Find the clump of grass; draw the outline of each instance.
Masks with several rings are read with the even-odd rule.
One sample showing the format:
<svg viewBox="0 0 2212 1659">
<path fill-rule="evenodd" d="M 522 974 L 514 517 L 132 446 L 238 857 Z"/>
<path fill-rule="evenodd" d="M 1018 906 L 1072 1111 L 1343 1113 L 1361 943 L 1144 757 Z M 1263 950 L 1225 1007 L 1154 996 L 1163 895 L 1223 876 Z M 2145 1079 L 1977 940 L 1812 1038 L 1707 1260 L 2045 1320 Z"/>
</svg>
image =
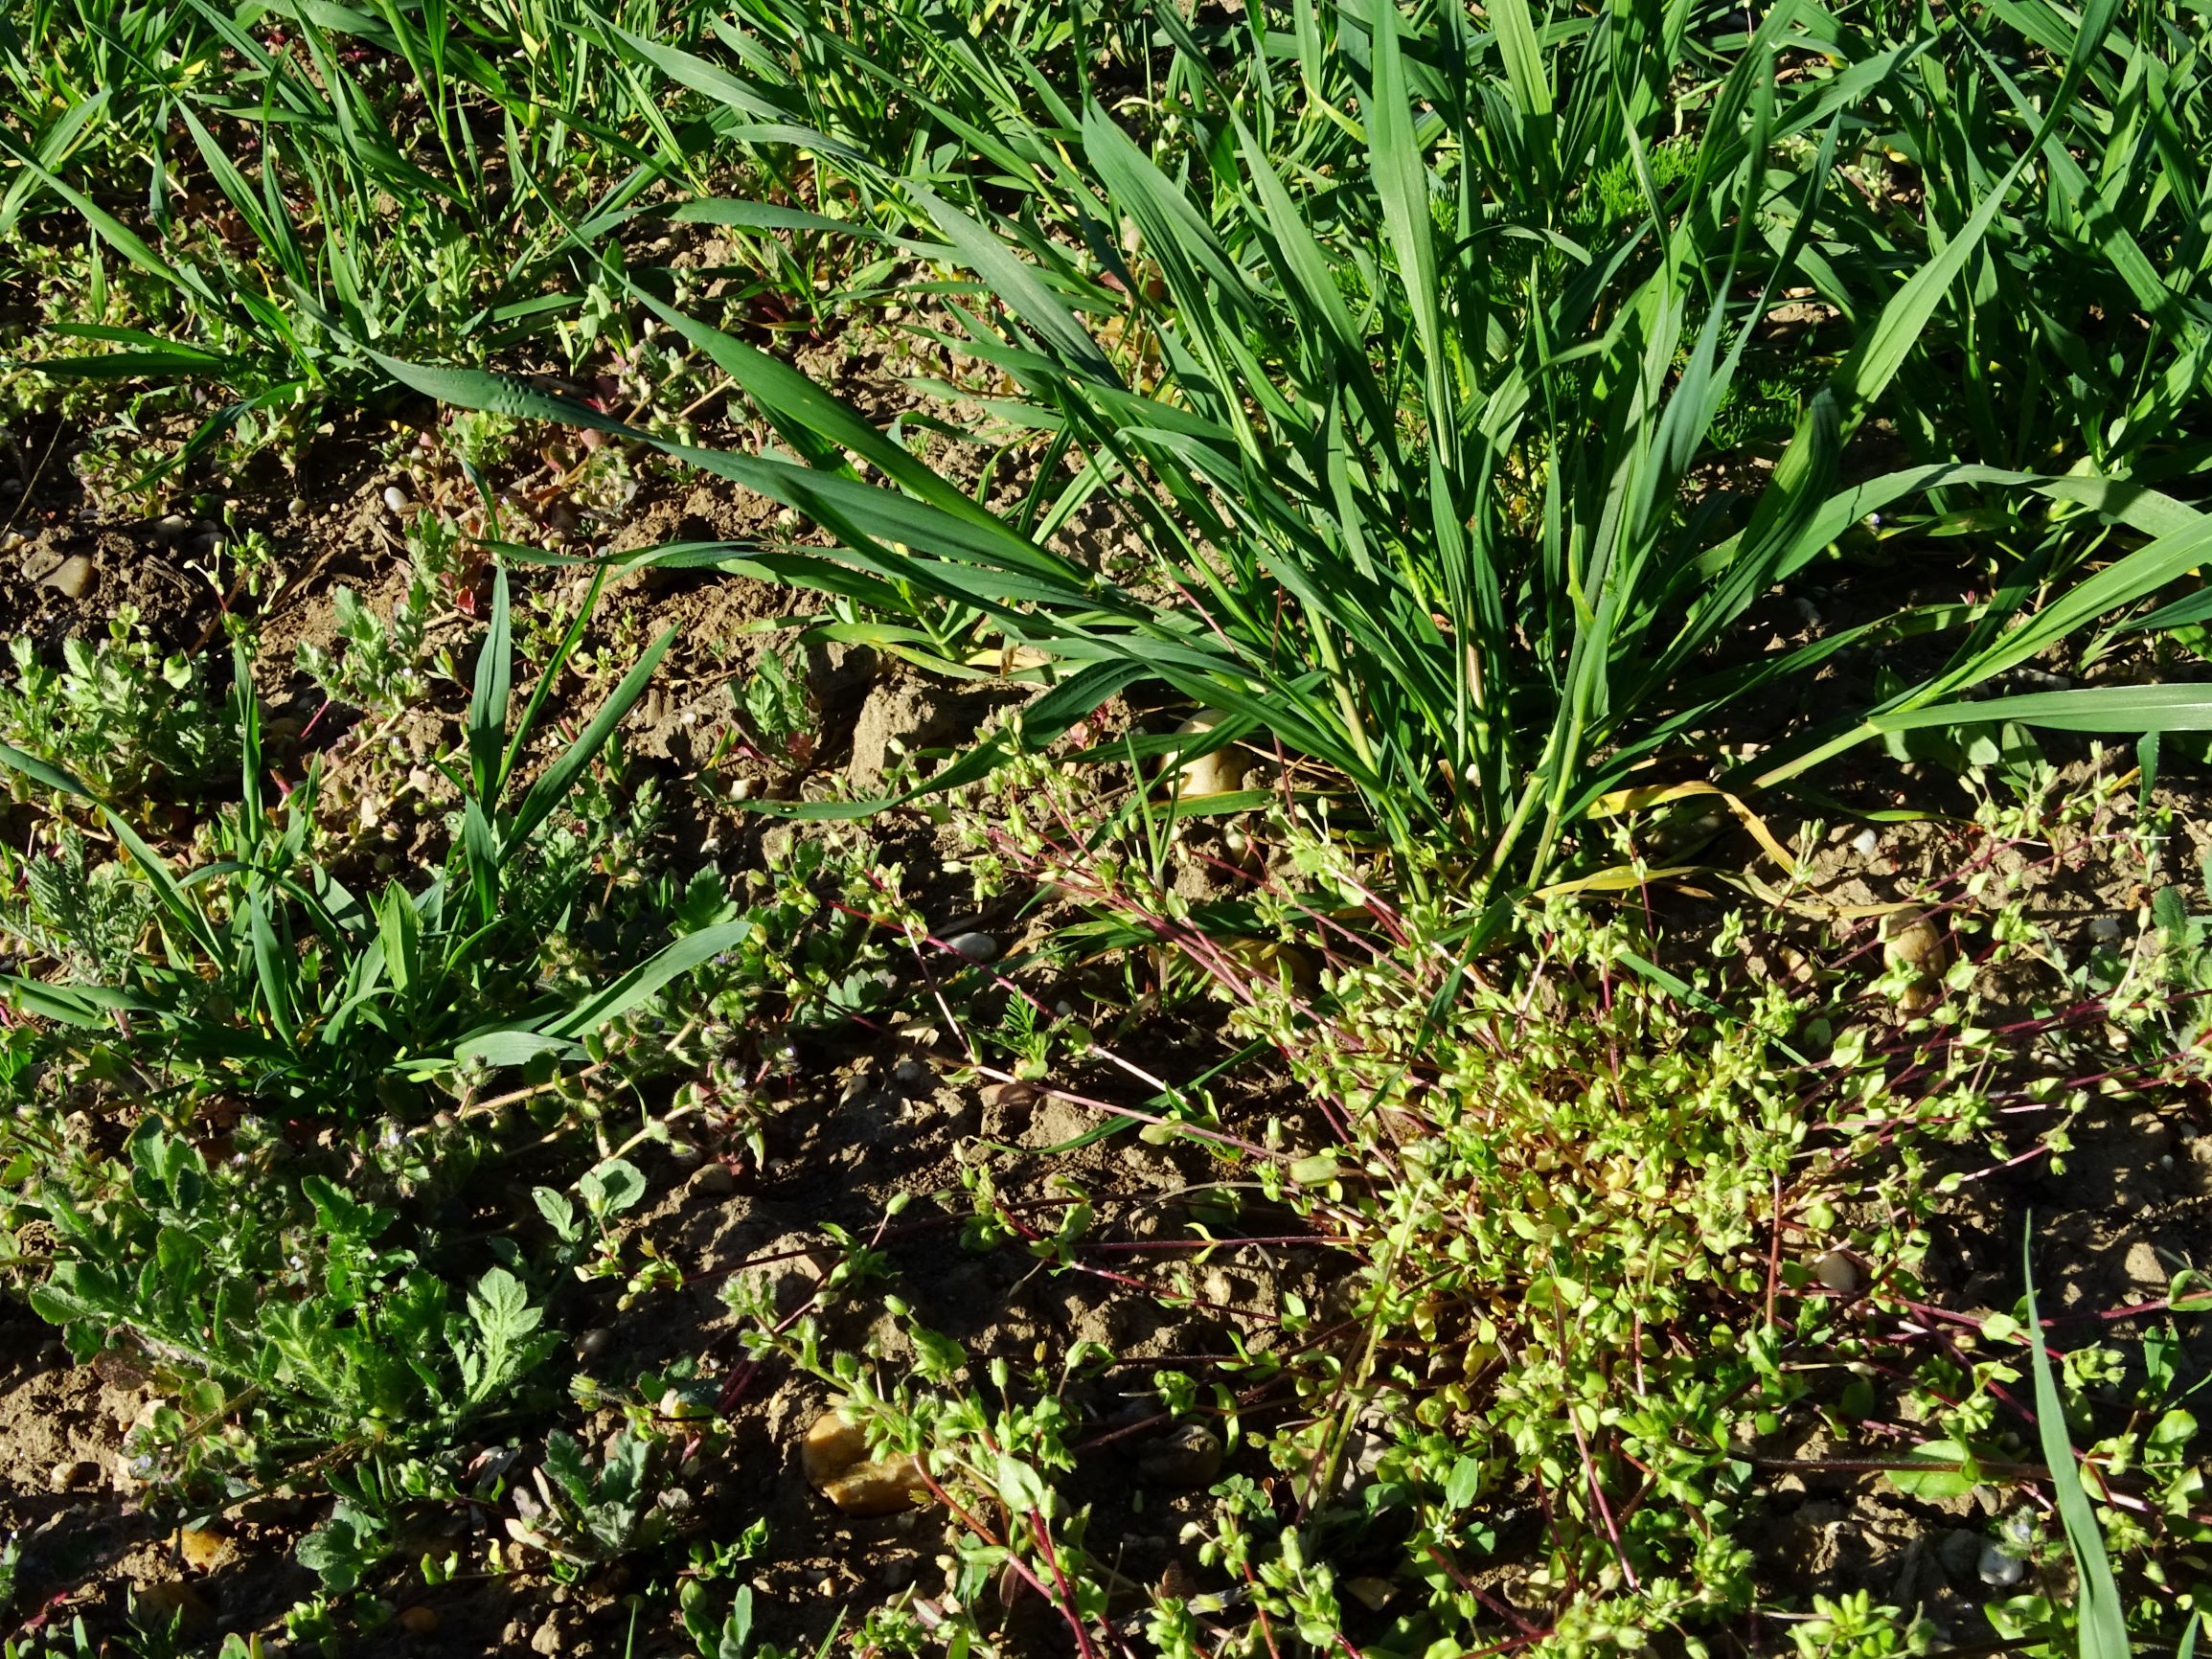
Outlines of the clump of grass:
<svg viewBox="0 0 2212 1659">
<path fill-rule="evenodd" d="M 2092 623 L 2113 627 L 2192 568 L 2206 529 L 2197 511 L 2088 466 L 2059 479 L 1995 468 L 1956 444 L 1916 467 L 1851 476 L 1840 459 L 1923 350 L 2041 152 L 2081 126 L 2112 12 L 2092 7 L 2031 131 L 1903 272 L 1831 299 L 1850 326 L 1771 467 L 1732 466 L 1712 432 L 1780 295 L 1823 270 L 1813 227 L 1837 213 L 1840 116 L 1938 39 L 1856 36 L 1825 73 L 1784 78 L 1777 67 L 1811 42 L 1778 11 L 1717 69 L 1712 109 L 1687 107 L 1688 39 L 1616 21 L 1547 46 L 1518 5 L 1480 42 L 1448 11 L 1417 20 L 1317 11 L 1296 36 L 1309 114 L 1291 122 L 1274 108 L 1271 56 L 1178 48 L 1192 91 L 1175 138 L 1122 127 L 1106 110 L 1014 94 L 994 107 L 1022 211 L 964 208 L 917 186 L 906 198 L 969 285 L 962 350 L 1013 384 L 1046 467 L 1020 511 L 1001 519 L 784 365 L 639 290 L 638 299 L 725 371 L 810 465 L 676 447 L 671 453 L 790 504 L 835 534 L 838 549 L 780 557 L 777 572 L 907 617 L 946 617 L 1060 653 L 1092 700 L 1146 680 L 1224 712 L 1227 739 L 1261 731 L 1340 784 L 1396 848 L 1436 836 L 1463 849 L 1452 880 L 1518 893 L 1551 875 L 1584 825 L 1651 764 L 1714 770 L 1714 730 L 1758 700 L 1807 699 L 1799 729 L 1732 776 L 1769 786 L 1874 737 L 2004 719 L 2075 729 L 2137 731 L 2200 723 L 2203 699 L 2186 689 L 2117 686 L 1969 703 L 1966 697 Z M 1944 520 L 1920 502 L 1938 485 L 1995 490 L 2022 515 L 2026 544 L 1962 607 L 1900 614 L 1746 657 L 1736 638 L 1754 603 L 1876 513 Z M 1840 657 L 1931 629 L 1959 635 L 1950 661 L 1844 714 L 1813 706 L 1809 687 Z M 596 416 L 483 375 L 389 363 L 407 384 L 453 402 L 595 424 Z M 1108 569 L 1053 540 L 1079 507 L 1110 502 L 1144 558 Z M 1134 385 L 1107 349 L 1101 318 L 1152 340 L 1159 383 Z M 701 64 L 671 72 L 737 108 L 750 94 Z M 2152 539 L 2104 554 L 2083 508 Z M 1887 231 L 1847 215 L 1846 240 Z M 1551 248 L 1514 258 L 1513 236 Z"/>
</svg>

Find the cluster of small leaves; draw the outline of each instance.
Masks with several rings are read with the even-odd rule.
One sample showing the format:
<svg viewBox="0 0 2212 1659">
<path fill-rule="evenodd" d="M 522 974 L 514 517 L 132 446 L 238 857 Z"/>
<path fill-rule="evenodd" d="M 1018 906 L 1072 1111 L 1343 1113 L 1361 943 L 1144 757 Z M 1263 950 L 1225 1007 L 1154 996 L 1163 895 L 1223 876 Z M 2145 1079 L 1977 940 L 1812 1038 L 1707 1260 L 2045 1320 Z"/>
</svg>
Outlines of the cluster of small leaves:
<svg viewBox="0 0 2212 1659">
<path fill-rule="evenodd" d="M 1096 1342 L 1077 1342 L 1057 1362 L 1017 1373 L 1003 1355 L 979 1363 L 958 1342 L 922 1324 L 899 1296 L 878 1298 L 902 1351 L 894 1364 L 886 1352 L 824 1352 L 821 1312 L 874 1272 L 864 1248 L 852 1247 L 817 1292 L 811 1312 L 796 1322 L 781 1320 L 756 1285 L 733 1281 L 726 1299 L 750 1326 L 742 1341 L 755 1358 L 775 1355 L 834 1389 L 839 1411 L 864 1430 L 878 1467 L 910 1465 L 924 1473 L 929 1489 L 948 1493 L 966 1524 L 956 1533 L 948 1605 L 980 1604 L 996 1587 L 1019 1580 L 1046 1599 L 1074 1632 L 1097 1628 L 1110 1600 L 1101 1562 L 1085 1545 L 1090 1514 L 1071 1504 L 1057 1484 L 1077 1466 L 1074 1446 L 1082 1418 L 1068 1398 L 1070 1387 L 1114 1356 Z M 977 1514 L 995 1515 L 995 1525 L 975 1525 Z"/>
<path fill-rule="evenodd" d="M 1330 1517 L 1409 1536 L 1398 1582 L 1423 1585 L 1426 1605 L 1368 1627 L 1392 1651 L 1480 1647 L 1493 1613 L 1466 1581 L 1511 1514 L 1543 1510 L 1542 1549 L 1516 1568 L 1513 1601 L 1544 1607 L 1547 1648 L 1576 1654 L 1727 1625 L 1751 1604 L 1756 1479 L 1744 1448 L 1788 1422 L 1820 1418 L 1837 1437 L 1884 1413 L 1864 1376 L 1838 1393 L 1814 1383 L 1820 1368 L 1873 1363 L 1913 1378 L 1896 1411 L 1947 1437 L 1914 1454 L 1951 1498 L 2028 1453 L 1995 1431 L 2002 1389 L 2019 1378 L 2001 1354 L 1964 1362 L 1894 1346 L 1883 1317 L 1919 1303 L 1927 1221 L 1943 1195 L 1939 1146 L 2012 1156 L 2024 1130 L 2063 1168 L 2070 1125 L 2111 1063 L 2093 1021 L 2054 1021 L 2028 1043 L 1991 1031 L 1984 992 L 2077 1001 L 2054 940 L 1995 884 L 1944 916 L 1956 957 L 1924 987 L 1910 963 L 1760 975 L 1747 989 L 1741 966 L 1778 948 L 1757 920 L 1735 916 L 1704 941 L 1714 966 L 1669 971 L 1680 949 L 1561 899 L 1533 914 L 1518 952 L 1469 958 L 1470 913 L 1454 900 L 1380 907 L 1380 880 L 1344 842 L 1266 810 L 1243 820 L 1270 851 L 1244 901 L 1202 916 L 1169 886 L 1179 852 L 1143 845 L 1133 820 L 1072 845 L 1066 827 L 1099 822 L 1091 788 L 1051 765 L 1016 765 L 1020 783 L 953 818 L 969 849 L 1092 904 L 1095 938 L 1152 936 L 1178 945 L 1225 994 L 1232 1030 L 1278 1051 L 1305 1098 L 1334 1110 L 1270 1125 L 1261 1187 L 1351 1245 L 1358 1340 L 1322 1364 L 1288 1368 L 1306 1408 L 1265 1450 L 1314 1525 L 1294 1536 L 1279 1508 L 1223 1488 L 1201 1547 L 1208 1562 L 1240 1578 L 1275 1632 L 1332 1629 Z M 2117 1470 L 2164 1460 L 2158 1512 L 2187 1512 L 2193 1417 L 2150 1399 L 2099 1458 Z M 2173 894 L 2155 902 L 2136 962 L 2145 1016 L 2167 1016 L 2191 936 Z M 2190 1530 L 2144 1529 L 2116 1512 L 2107 1527 L 2136 1557 Z M 1285 1334 L 1321 1338 L 1330 1323 L 1287 1302 Z M 1214 933 L 1230 916 L 1274 947 L 1240 950 Z M 1361 941 L 1312 920 L 1364 913 L 1377 922 Z M 1852 1652 L 1855 1610 L 1822 1610 Z M 1173 1652 L 1179 1616 L 1164 1614 L 1154 1637 Z"/>
<path fill-rule="evenodd" d="M 126 973 L 156 910 L 153 895 L 130 868 L 118 861 L 91 862 L 83 833 L 71 824 L 54 826 L 51 852 L 34 849 L 9 872 L 19 879 L 19 902 L 0 910 L 0 930 L 13 937 L 24 954 L 54 961 L 61 978 L 72 980 L 115 980 Z"/>
<path fill-rule="evenodd" d="M 19 1202 L 53 1231 L 57 1261 L 31 1299 L 82 1360 L 101 1352 L 122 1331 L 143 1365 L 180 1383 L 185 1409 L 160 1407 L 132 1441 L 140 1474 L 228 1501 L 247 1481 L 309 1449 L 445 1444 L 461 1422 L 511 1404 L 509 1394 L 549 1355 L 556 1342 L 522 1282 L 505 1266 L 491 1266 L 464 1290 L 389 1239 L 398 1213 L 353 1198 L 325 1173 L 269 1179 L 287 1155 L 281 1139 L 263 1138 L 214 1168 L 194 1146 L 148 1118 L 131 1133 L 122 1161 L 83 1157 L 31 1182 Z"/>
<path fill-rule="evenodd" d="M 69 770 L 110 800 L 134 800 L 158 787 L 182 794 L 203 786 L 237 755 L 232 726 L 192 657 L 165 653 L 145 634 L 136 611 L 125 605 L 112 618 L 106 639 L 65 641 L 60 668 L 41 663 L 30 639 L 20 636 L 10 642 L 12 681 L 0 680 L 0 740 L 40 761 Z M 28 787 L 20 777 L 14 781 L 19 798 Z"/>
<path fill-rule="evenodd" d="M 657 1546 L 673 1534 L 688 1513 L 691 1502 L 685 1489 L 655 1478 L 655 1462 L 662 1449 L 660 1440 L 626 1428 L 615 1432 L 595 1467 L 575 1437 L 558 1430 L 548 1438 L 542 1463 L 534 1475 L 534 1488 L 518 1486 L 513 1495 L 518 1517 L 506 1523 L 511 1538 L 569 1567 L 587 1567 Z"/>
<path fill-rule="evenodd" d="M 328 645 L 307 640 L 298 647 L 297 665 L 333 701 L 356 707 L 386 719 L 422 704 L 433 665 L 424 641 L 429 625 L 470 564 L 455 526 L 439 514 L 422 514 L 411 521 L 406 534 L 410 580 L 387 619 L 372 613 L 352 589 L 341 585 L 332 592 L 336 637 Z"/>
</svg>

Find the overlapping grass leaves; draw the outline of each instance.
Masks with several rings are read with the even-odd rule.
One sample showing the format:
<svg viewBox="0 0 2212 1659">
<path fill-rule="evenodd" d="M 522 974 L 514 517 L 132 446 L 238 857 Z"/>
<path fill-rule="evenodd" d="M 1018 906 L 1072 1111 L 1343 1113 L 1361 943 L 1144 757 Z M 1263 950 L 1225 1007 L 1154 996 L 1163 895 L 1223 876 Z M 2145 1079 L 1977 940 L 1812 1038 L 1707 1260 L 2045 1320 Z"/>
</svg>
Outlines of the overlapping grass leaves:
<svg viewBox="0 0 2212 1659">
<path fill-rule="evenodd" d="M 264 807 L 259 717 L 248 661 L 239 651 L 233 704 L 241 739 L 242 796 L 220 827 L 218 859 L 180 875 L 125 817 L 58 768 L 0 744 L 0 765 L 58 796 L 90 805 L 153 891 L 164 949 L 141 959 L 132 981 L 102 987 L 0 975 L 0 992 L 20 1007 L 66 1024 L 103 1028 L 120 1014 L 139 1021 L 148 1039 L 230 1078 L 247 1094 L 289 1114 L 354 1116 L 380 1103 L 387 1083 L 412 1084 L 460 1069 L 583 1057 L 578 1041 L 643 1004 L 674 977 L 747 937 L 749 920 L 726 920 L 688 934 L 589 995 L 566 1001 L 541 994 L 512 965 L 544 920 L 513 893 L 514 872 L 534 855 L 536 835 L 635 703 L 674 636 L 664 631 L 574 739 L 523 788 L 520 762 L 541 727 L 547 690 L 580 642 L 589 604 L 562 640 L 511 733 L 512 649 L 505 574 L 498 578 L 467 729 L 471 771 L 446 867 L 417 886 L 399 876 L 364 901 L 310 853 L 319 773 L 289 796 L 282 821 Z"/>
<path fill-rule="evenodd" d="M 2104 120 L 2076 106 L 2102 76 L 2115 9 L 2090 6 L 2033 125 L 2000 148 L 1965 216 L 1899 277 L 1866 281 L 1847 294 L 1849 336 L 1770 469 L 1714 442 L 1779 294 L 1831 269 L 1819 239 L 1875 116 L 1936 41 L 1859 35 L 1784 4 L 1726 56 L 1694 44 L 1682 23 L 1620 11 L 1586 29 L 1541 28 L 1520 10 L 1480 37 L 1458 12 L 1336 7 L 1294 38 L 1257 38 L 1241 59 L 1160 16 L 1188 102 L 1172 135 L 1045 96 L 987 89 L 1011 211 L 886 175 L 975 296 L 953 307 L 965 350 L 1023 394 L 992 408 L 1027 420 L 1060 473 L 1036 519 L 993 524 L 919 461 L 786 369 L 640 291 L 636 297 L 716 359 L 810 464 L 672 451 L 799 509 L 841 538 L 834 555 L 780 554 L 772 573 L 897 610 L 921 595 L 1075 662 L 1123 662 L 1347 780 L 1388 840 L 1442 835 L 1463 848 L 1466 877 L 1521 888 L 1556 865 L 1565 830 L 1641 765 L 1691 752 L 1729 702 L 1813 678 L 1839 647 L 1827 641 L 1747 663 L 1727 653 L 1751 606 L 1871 512 L 1979 489 L 2056 502 L 2041 542 L 1983 598 L 1950 614 L 1965 637 L 1947 668 L 1764 759 L 1755 776 L 1772 784 L 1881 732 L 1989 717 L 1969 699 L 1993 679 L 2089 623 L 2117 617 L 2195 569 L 2202 521 L 2182 502 L 2077 467 L 2064 479 L 1952 454 L 1867 482 L 1850 481 L 1850 442 L 1934 355 L 2037 158 Z M 2120 691 L 2009 704 L 2007 717 L 2102 730 L 2190 724 L 2194 700 Z M 1056 535 L 1089 503 L 1108 502 L 1145 557 L 1112 565 Z M 2087 576 L 2075 503 L 2158 538 Z M 464 402 L 512 400 L 508 392 L 393 366 L 419 387 Z M 1274 78 L 1294 55 L 1310 108 L 1287 120 Z M 721 74 L 664 64 L 700 94 L 740 103 Z M 1817 47 L 1833 72 L 1784 78 L 1780 64 Z M 1693 66 L 1720 76 L 1693 108 L 1679 83 Z M 2134 268 L 2117 231 L 2107 257 Z"/>
</svg>

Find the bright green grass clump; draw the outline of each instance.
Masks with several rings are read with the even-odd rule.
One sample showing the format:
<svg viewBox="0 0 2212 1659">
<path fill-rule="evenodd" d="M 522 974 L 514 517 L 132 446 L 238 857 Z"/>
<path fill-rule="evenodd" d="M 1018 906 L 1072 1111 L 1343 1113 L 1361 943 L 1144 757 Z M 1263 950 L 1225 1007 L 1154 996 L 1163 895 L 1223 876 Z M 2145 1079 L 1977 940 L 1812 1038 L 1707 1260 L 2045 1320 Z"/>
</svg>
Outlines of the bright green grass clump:
<svg viewBox="0 0 2212 1659">
<path fill-rule="evenodd" d="M 1968 706 L 2006 674 L 2092 625 L 2126 632 L 2155 595 L 2189 584 L 2210 532 L 2196 508 L 2161 490 L 2200 405 L 2205 323 L 2151 267 L 2145 240 L 2199 260 L 2202 238 L 2147 195 L 2111 217 L 2089 216 L 2082 156 L 2116 178 L 2155 147 L 2155 123 L 2114 125 L 2146 55 L 2096 6 L 2064 33 L 2055 75 L 2030 70 L 1934 22 L 1769 9 L 1746 38 L 1631 8 L 1546 26 L 1515 2 L 1482 34 L 1454 11 L 1300 9 L 1282 33 L 1165 31 L 1179 90 L 1172 111 L 985 76 L 938 115 L 995 170 L 990 189 L 932 189 L 831 138 L 802 140 L 935 240 L 913 252 L 957 280 L 946 300 L 962 349 L 1018 392 L 992 412 L 1033 434 L 1043 467 L 1018 512 L 992 515 L 921 457 L 748 345 L 634 285 L 632 296 L 724 370 L 809 465 L 684 446 L 672 454 L 789 503 L 836 534 L 835 551 L 781 557 L 773 568 L 875 612 L 1042 647 L 1078 670 L 1064 706 L 1150 680 L 1225 712 L 1214 741 L 1262 730 L 1342 783 L 1391 842 L 1440 834 L 1466 850 L 1454 879 L 1509 894 L 1557 872 L 1584 818 L 1650 762 L 1713 764 L 1714 731 L 1749 707 L 1802 710 L 1801 729 L 1737 779 L 1770 785 L 1875 737 L 2001 718 L 2080 730 L 2199 729 L 2208 710 L 2193 691 L 2117 686 Z M 1961 602 L 1897 609 L 1787 648 L 1745 648 L 1762 598 L 1900 529 L 1942 533 L 1995 507 L 2000 524 Z M 1844 657 L 1931 634 L 1950 639 L 1950 659 L 1841 709 L 1810 690 Z M 447 400 L 604 426 L 604 418 L 487 375 L 390 362 L 402 380 Z M 2021 287 L 2046 292 L 2045 221 L 2076 227 L 2050 327 L 2020 337 Z M 674 79 L 737 113 L 762 97 L 698 58 L 658 57 Z M 1079 512 L 1105 510 L 1138 551 L 1112 563 L 1059 538 Z M 1782 374 L 1768 318 L 1789 295 L 1821 321 Z M 2110 400 L 2092 431 L 2019 379 Z M 1933 67 L 1954 46 L 1975 100 L 1963 104 Z M 2172 36 L 2175 80 L 2193 85 L 2197 47 Z M 905 52 L 961 59 L 917 25 Z M 2001 311 L 2018 361 L 1982 346 Z M 2091 326 L 2110 336 L 2103 358 L 2076 349 Z M 1978 418 L 1997 402 L 2016 412 L 2003 432 Z M 1893 154 L 1922 157 L 1901 191 Z M 700 202 L 708 219 L 759 211 Z"/>
</svg>

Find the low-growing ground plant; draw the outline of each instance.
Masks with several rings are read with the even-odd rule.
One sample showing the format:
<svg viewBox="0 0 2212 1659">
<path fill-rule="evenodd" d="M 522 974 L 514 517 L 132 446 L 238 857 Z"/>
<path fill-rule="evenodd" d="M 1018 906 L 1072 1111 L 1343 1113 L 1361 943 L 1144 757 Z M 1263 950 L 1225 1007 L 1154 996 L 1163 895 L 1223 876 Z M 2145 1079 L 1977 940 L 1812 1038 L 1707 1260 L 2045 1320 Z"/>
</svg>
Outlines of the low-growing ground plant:
<svg viewBox="0 0 2212 1659">
<path fill-rule="evenodd" d="M 1234 1614 L 1157 1603 L 1162 1650 L 1202 1652 L 1265 1641 L 1326 1651 L 1342 1636 L 1368 1651 L 1475 1651 L 1517 1629 L 1554 1651 L 1709 1638 L 1765 1604 L 1754 1564 L 1761 1486 L 1813 1423 L 1913 1494 L 1954 1495 L 2034 1481 L 2029 1429 L 2005 1390 L 2024 1368 L 1968 1361 L 1926 1332 L 1927 1231 L 1964 1168 L 2028 1155 L 2064 1165 L 2077 1120 L 2122 1084 L 2109 1069 L 2111 1016 L 2145 1021 L 2140 1087 L 2197 1063 L 2170 1018 L 2081 995 L 2014 900 L 1977 884 L 1988 911 L 1946 910 L 1957 956 L 1935 991 L 1898 966 L 1831 969 L 1736 915 L 1709 933 L 1710 966 L 1669 970 L 1631 910 L 1595 918 L 1584 903 L 1553 900 L 1519 955 L 1468 954 L 1475 910 L 1462 899 L 1420 910 L 1383 902 L 1375 873 L 1342 840 L 1276 821 L 1254 827 L 1267 860 L 1242 870 L 1246 897 L 1197 912 L 1145 856 L 1133 813 L 1118 837 L 1083 829 L 1113 819 L 1056 768 L 1036 767 L 967 817 L 977 854 L 1086 904 L 1100 921 L 1060 934 L 1077 952 L 1144 931 L 1203 966 L 1233 1024 L 1288 1063 L 1300 1104 L 1258 1129 L 1190 1114 L 1143 1130 L 1192 1136 L 1345 1253 L 1348 1306 L 1278 1299 L 1283 1339 L 1243 1376 L 1271 1382 L 1278 1417 L 1241 1396 L 1247 1475 L 1223 1481 L 1202 1557 L 1245 1580 L 1249 1601 Z M 2152 1584 L 2201 1537 L 2193 1470 L 2163 1447 L 2199 1443 L 2195 1419 L 2169 1399 L 2170 1361 L 2108 1451 L 2113 1469 L 2141 1469 L 2117 1532 Z M 1808 1652 L 1893 1650 L 1912 1621 L 1863 1597 L 1820 1601 L 1791 1638 Z M 2033 965 L 2042 971 L 2050 1006 L 2011 1039 L 1990 1030 L 1984 988 Z M 844 1369 L 837 1383 L 921 1450 L 943 1402 L 922 1409 Z M 2048 1586 L 1988 1606 L 2000 1639 L 2056 1633 Z M 1502 1576 L 1481 1567 L 1518 1517 L 1540 1515 L 1541 1546 Z M 1378 1618 L 1361 1618 L 1328 1563 L 1354 1542 Z M 2142 1363 L 2119 1344 L 2068 1361 L 2078 1387 Z M 1749 992 L 1732 969 L 1755 955 L 1799 966 Z M 2034 1556 L 2039 1584 L 2052 1584 L 2048 1549 L 2004 1534 L 1986 1547 Z M 2022 1338 L 2018 1319 L 1981 1324 L 1983 1347 Z M 1187 841 L 1171 862 L 1219 857 Z M 1402 1555 L 1377 1567 L 1379 1532 Z M 1056 1259 L 1083 1261 L 1080 1230 Z"/>
<path fill-rule="evenodd" d="M 843 868 L 814 842 L 734 891 L 715 870 L 662 870 L 650 781 L 624 778 L 610 736 L 650 677 L 665 638 L 571 739 L 543 754 L 532 741 L 547 693 L 585 625 L 576 617 L 528 697 L 512 687 L 507 586 L 500 577 L 478 653 L 475 693 L 453 746 L 432 768 L 444 868 L 403 868 L 362 901 L 337 872 L 358 859 L 350 824 L 326 821 L 313 770 L 281 804 L 269 799 L 249 661 L 239 651 L 226 726 L 242 760 L 239 797 L 200 837 L 147 827 L 51 761 L 7 747 L 0 758 L 46 804 L 92 823 L 52 822 L 56 852 L 15 870 L 27 892 L 8 926 L 29 955 L 8 978 L 0 1198 L 9 1241 L 0 1267 L 80 1357 L 121 1367 L 156 1395 L 125 1446 L 131 1473 L 161 1514 L 198 1523 L 291 1481 L 332 1492 L 335 1506 L 300 1546 L 325 1595 L 299 1614 L 302 1631 L 320 1630 L 395 1561 L 408 1515 L 447 1503 L 500 1501 L 507 1489 L 467 1447 L 532 1439 L 566 1394 L 552 1314 L 566 1285 L 612 1275 L 632 1298 L 682 1285 L 673 1263 L 627 1257 L 615 1232 L 649 1189 L 627 1153 L 660 1147 L 739 1167 L 761 1156 L 757 1087 L 781 1056 L 761 1016 L 800 1022 L 878 1000 L 864 920 L 824 912 L 816 885 Z M 515 1156 L 521 1129 L 541 1143 L 538 1226 L 455 1238 L 452 1223 Z M 540 1535 L 603 1534 L 604 1493 L 541 1520 Z M 649 1548 L 668 1535 L 641 1511 L 622 1548 Z M 93 862 L 92 834 L 122 854 Z"/>
<path fill-rule="evenodd" d="M 31 640 L 20 635 L 10 642 L 11 680 L 0 686 L 0 739 L 35 760 L 72 774 L 107 799 L 139 807 L 150 791 L 188 799 L 205 790 L 235 764 L 236 739 L 227 733 L 220 701 L 199 664 L 183 652 L 165 652 L 147 635 L 136 612 L 125 606 L 116 612 L 104 639 L 71 638 L 64 643 L 58 669 L 42 663 Z M 32 779 L 13 772 L 11 791 L 20 798 L 34 785 Z"/>
</svg>

